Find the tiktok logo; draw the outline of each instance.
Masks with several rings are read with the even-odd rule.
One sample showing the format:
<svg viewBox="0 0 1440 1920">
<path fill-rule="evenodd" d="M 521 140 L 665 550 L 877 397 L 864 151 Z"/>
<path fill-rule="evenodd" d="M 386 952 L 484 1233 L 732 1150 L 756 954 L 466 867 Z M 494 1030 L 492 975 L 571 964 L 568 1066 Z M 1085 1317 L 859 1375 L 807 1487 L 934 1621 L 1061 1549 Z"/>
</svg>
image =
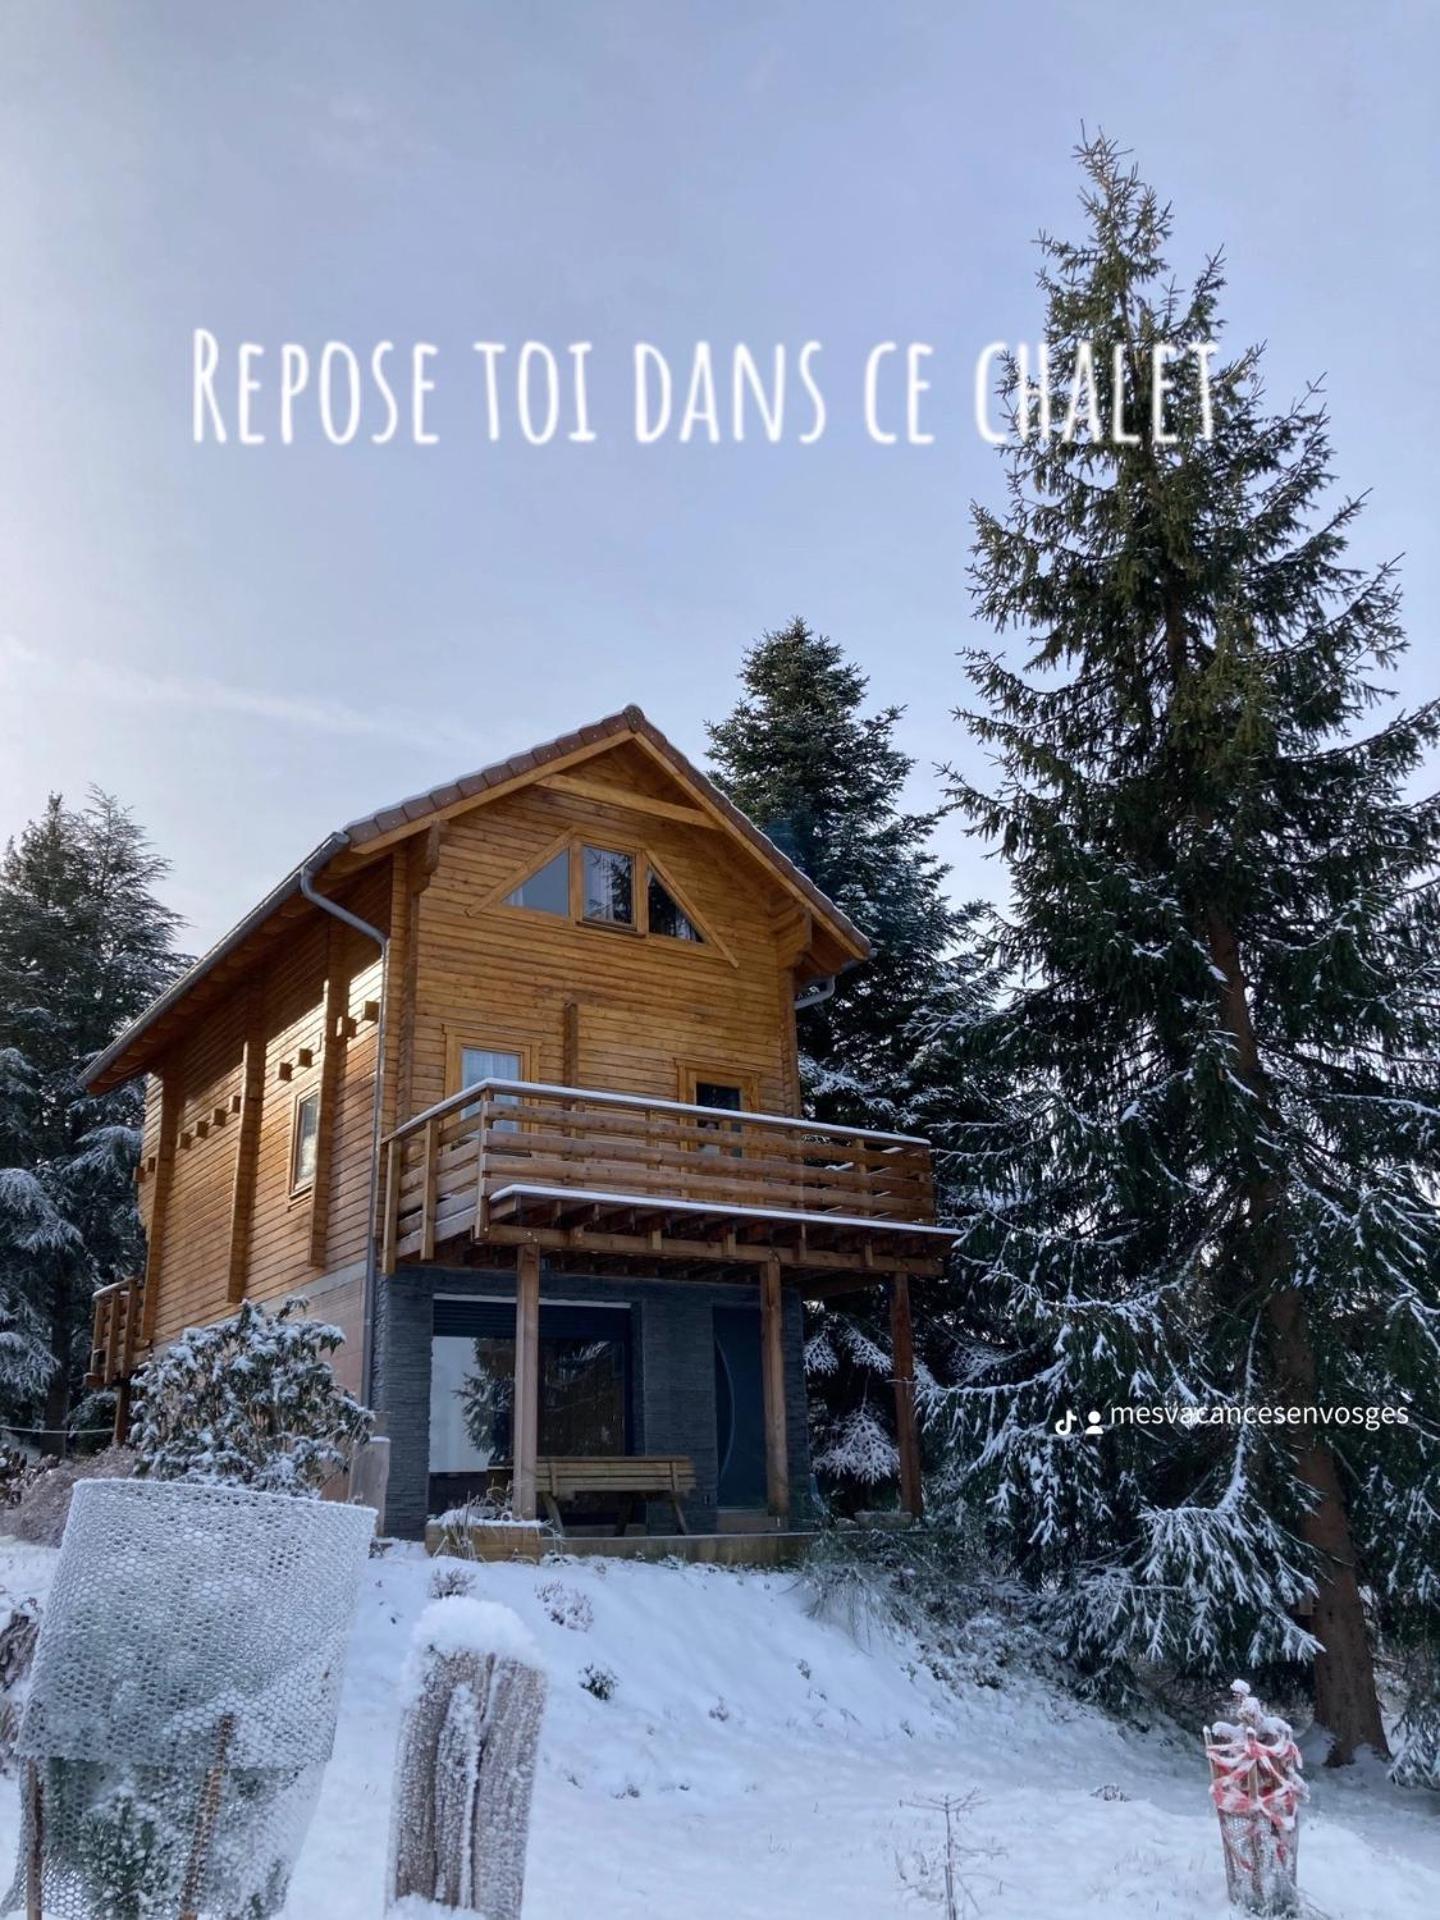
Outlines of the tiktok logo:
<svg viewBox="0 0 1440 1920">
<path fill-rule="evenodd" d="M 1073 1409 L 1067 1408 L 1063 1417 L 1054 1423 L 1054 1432 L 1061 1437 L 1070 1437 L 1076 1430 L 1078 1418 Z M 1088 1412 L 1081 1437 L 1090 1437 L 1099 1435 L 1105 1430 L 1100 1411 L 1092 1409 Z"/>
</svg>

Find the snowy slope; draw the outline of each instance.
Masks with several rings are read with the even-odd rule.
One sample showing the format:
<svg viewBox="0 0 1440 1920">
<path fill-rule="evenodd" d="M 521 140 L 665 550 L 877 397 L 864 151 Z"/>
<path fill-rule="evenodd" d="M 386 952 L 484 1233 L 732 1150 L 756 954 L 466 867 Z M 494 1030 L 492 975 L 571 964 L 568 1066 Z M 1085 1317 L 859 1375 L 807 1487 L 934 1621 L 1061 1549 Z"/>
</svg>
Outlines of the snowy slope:
<svg viewBox="0 0 1440 1920">
<path fill-rule="evenodd" d="M 1105 1920 L 1132 1914 L 1220 1920 L 1226 1909 L 1216 1832 L 1196 1743 L 1130 1733 L 1023 1678 L 950 1696 L 917 1663 L 914 1647 L 884 1634 L 861 1646 L 844 1629 L 810 1620 L 794 1576 L 594 1561 L 477 1569 L 477 1595 L 513 1606 L 539 1642 L 551 1673 L 551 1695 L 531 1840 L 526 1920 L 800 1920 L 873 1920 L 938 1912 L 930 1897 L 940 1818 L 909 1803 L 978 1789 L 983 1802 L 966 1822 L 970 1839 L 1002 1850 L 973 1873 L 979 1913 L 1005 1920 Z M 379 1915 L 401 1662 L 436 1564 L 408 1551 L 371 1563 L 357 1622 L 337 1749 L 286 1912 L 298 1920 L 368 1920 Z M 1432 1800 L 1334 1777 L 1319 1779 L 1301 1845 L 1302 1881 L 1314 1905 L 1333 1920 L 1406 1920 L 1440 1912 L 1440 1812 Z M 0 1586 L 43 1596 L 54 1554 L 0 1540 Z M 0 1845 L 7 1866 L 16 1831 L 15 1785 L 0 1782 Z M 580 1683 L 589 1666 L 614 1674 L 612 1697 L 599 1700 Z M 1095 1797 L 1108 1782 L 1129 1799 Z"/>
</svg>

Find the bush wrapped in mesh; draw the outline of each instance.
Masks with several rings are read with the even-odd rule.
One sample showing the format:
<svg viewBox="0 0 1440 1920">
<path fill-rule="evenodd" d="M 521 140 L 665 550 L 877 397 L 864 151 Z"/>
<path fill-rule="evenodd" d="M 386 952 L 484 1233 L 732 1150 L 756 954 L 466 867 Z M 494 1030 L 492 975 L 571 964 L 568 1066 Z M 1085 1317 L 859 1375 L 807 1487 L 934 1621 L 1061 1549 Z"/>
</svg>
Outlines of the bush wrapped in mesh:
<svg viewBox="0 0 1440 1920">
<path fill-rule="evenodd" d="M 369 1509 L 230 1487 L 147 1481 L 91 1481 L 77 1487 L 43 1624 L 17 1750 L 21 1765 L 23 1821 L 16 1875 L 5 1906 L 54 1920 L 262 1920 L 280 1910 L 333 1742 L 347 1639 L 375 1516 Z"/>
</svg>

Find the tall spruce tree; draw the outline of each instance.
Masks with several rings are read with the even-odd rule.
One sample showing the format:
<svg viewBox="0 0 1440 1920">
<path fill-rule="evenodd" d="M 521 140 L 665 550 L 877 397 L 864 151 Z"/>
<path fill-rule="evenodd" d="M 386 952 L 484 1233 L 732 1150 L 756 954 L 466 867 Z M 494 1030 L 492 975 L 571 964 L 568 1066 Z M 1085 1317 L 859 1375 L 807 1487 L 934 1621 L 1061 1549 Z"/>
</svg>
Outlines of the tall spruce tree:
<svg viewBox="0 0 1440 1920">
<path fill-rule="evenodd" d="M 835 643 L 798 618 L 766 634 L 747 651 L 741 671 L 742 695 L 728 719 L 709 728 L 715 781 L 872 941 L 873 958 L 837 982 L 833 997 L 799 1014 L 802 1078 L 807 1109 L 822 1120 L 904 1131 L 931 1085 L 917 1066 L 938 1053 L 937 1037 L 973 1018 L 977 987 L 969 957 L 971 911 L 958 910 L 945 896 L 945 869 L 929 847 L 939 813 L 907 813 L 901 796 L 913 764 L 895 743 L 898 707 L 866 714 L 867 679 Z M 885 1303 L 861 1299 L 844 1310 L 812 1311 L 807 1351 L 817 1467 L 850 1502 L 866 1499 L 899 1470 L 893 1423 L 893 1368 Z M 922 1354 L 933 1300 L 926 1294 L 919 1322 Z"/>
<path fill-rule="evenodd" d="M 11 1418 L 38 1416 L 54 1441 L 63 1428 L 83 1364 L 91 1296 L 96 1286 L 136 1269 L 144 1253 L 133 1188 L 143 1096 L 133 1085 L 99 1097 L 86 1093 L 78 1079 L 85 1066 L 173 977 L 181 961 L 171 950 L 179 919 L 157 901 L 152 888 L 167 870 L 127 811 L 98 790 L 78 813 L 53 795 L 43 815 L 7 846 L 0 864 L 0 1403 Z"/>
<path fill-rule="evenodd" d="M 1440 1246 L 1436 1202 L 1440 808 L 1406 790 L 1440 730 L 1433 704 L 1362 731 L 1403 642 L 1393 569 L 1359 572 L 1345 557 L 1359 501 L 1331 498 L 1326 413 L 1314 389 L 1285 413 L 1266 410 L 1255 348 L 1213 366 L 1208 411 L 1197 348 L 1217 339 L 1221 263 L 1211 259 L 1187 294 L 1170 283 L 1163 255 L 1172 216 L 1103 137 L 1080 147 L 1087 232 L 1076 243 L 1041 237 L 1049 374 L 1063 395 L 1093 342 L 1096 427 L 1041 438 L 1037 398 L 1011 363 L 1002 384 L 1012 423 L 1004 514 L 976 508 L 975 590 L 984 619 L 1028 644 L 1023 670 L 990 651 L 968 657 L 979 708 L 962 716 L 1000 765 L 993 792 L 956 779 L 953 796 L 1007 860 L 1015 897 L 997 955 L 1018 985 L 1011 1001 L 965 1037 L 1012 1094 L 966 1141 L 976 1203 L 961 1251 L 977 1333 L 965 1382 L 946 1397 L 961 1475 L 1022 1567 L 1052 1593 L 1073 1650 L 1111 1679 L 1142 1657 L 1209 1673 L 1313 1661 L 1315 1712 L 1335 1763 L 1386 1745 L 1373 1674 L 1371 1620 L 1422 1649 L 1440 1628 Z M 1218 1408 L 1194 1423 L 1059 1438 L 1055 1421 L 1137 1402 Z M 1166 439 L 1152 432 L 1153 346 L 1179 347 L 1161 412 Z M 1437 1754 L 1411 1754 L 1411 1777 L 1436 1776 Z M 1401 1409 L 1402 1426 L 1345 1409 Z"/>
</svg>

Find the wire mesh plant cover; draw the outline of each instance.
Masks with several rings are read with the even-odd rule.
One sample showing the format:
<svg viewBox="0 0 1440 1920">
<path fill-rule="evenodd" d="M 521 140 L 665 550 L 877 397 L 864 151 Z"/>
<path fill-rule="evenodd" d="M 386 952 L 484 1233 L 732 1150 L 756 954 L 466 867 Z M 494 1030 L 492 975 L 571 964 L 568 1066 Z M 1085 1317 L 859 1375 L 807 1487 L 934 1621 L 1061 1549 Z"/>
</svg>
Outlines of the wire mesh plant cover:
<svg viewBox="0 0 1440 1920">
<path fill-rule="evenodd" d="M 1242 1680 L 1231 1684 L 1237 1719 L 1205 1728 L 1205 1748 L 1211 1771 L 1210 1793 L 1219 1817 L 1230 1904 L 1257 1915 L 1283 1915 L 1297 1912 L 1299 1904 L 1297 1877 L 1300 1808 L 1309 1795 L 1301 1774 L 1303 1762 L 1288 1722 L 1267 1712 Z"/>
<path fill-rule="evenodd" d="M 406 1679 L 407 1704 L 401 1727 L 394 1792 L 388 1897 L 393 1910 L 405 1911 L 411 1899 L 482 1914 L 486 1920 L 520 1920 L 530 1809 L 546 1687 L 537 1649 L 518 1618 L 506 1608 L 465 1596 L 448 1596 L 427 1606 L 415 1629 Z"/>
<path fill-rule="evenodd" d="M 262 1920 L 280 1910 L 333 1742 L 346 1643 L 375 1516 L 367 1509 L 240 1488 L 150 1481 L 90 1481 L 77 1487 L 42 1628 L 18 1746 L 22 1769 L 23 1821 L 16 1875 L 3 1910 L 25 1907 L 29 1920 Z"/>
</svg>

